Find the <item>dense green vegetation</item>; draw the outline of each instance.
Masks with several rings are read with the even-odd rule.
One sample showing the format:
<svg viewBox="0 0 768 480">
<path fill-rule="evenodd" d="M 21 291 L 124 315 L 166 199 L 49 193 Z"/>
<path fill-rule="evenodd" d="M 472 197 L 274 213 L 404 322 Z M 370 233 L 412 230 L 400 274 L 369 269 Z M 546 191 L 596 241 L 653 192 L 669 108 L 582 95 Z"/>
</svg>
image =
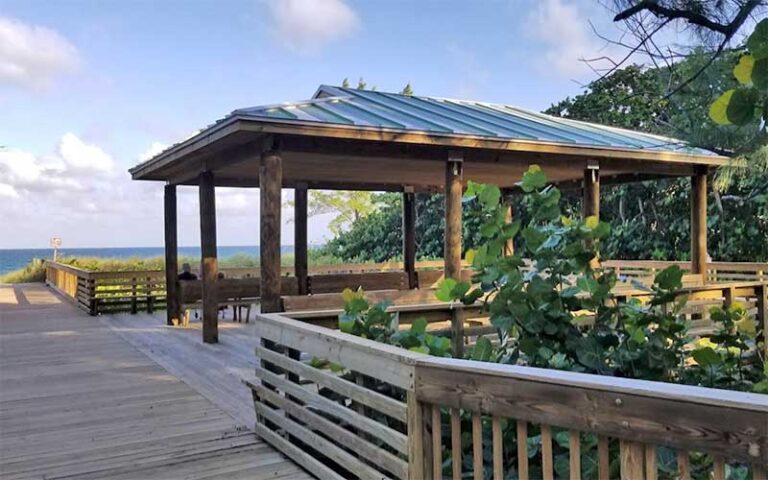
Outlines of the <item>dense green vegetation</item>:
<svg viewBox="0 0 768 480">
<path fill-rule="evenodd" d="M 675 69 L 650 69 L 632 65 L 594 82 L 581 94 L 554 104 L 544 113 L 676 137 L 697 146 L 746 160 L 747 168 L 726 168 L 709 177 L 717 188 L 711 190 L 709 198 L 709 253 L 713 259 L 727 261 L 768 261 L 768 149 L 763 144 L 758 116 L 741 126 L 719 125 L 709 119 L 710 104 L 723 92 L 740 86 L 732 71 L 739 62 L 741 51 L 730 51 L 721 56 L 690 84 L 668 98 L 667 87 L 699 70 L 709 60 L 703 53 L 695 54 L 678 63 Z M 657 180 L 621 185 L 603 185 L 600 218 L 611 225 L 611 235 L 603 241 L 602 258 L 685 260 L 689 259 L 689 205 L 690 179 L 683 178 L 675 180 Z M 401 256 L 401 207 L 399 194 L 381 194 L 373 197 L 378 207 L 375 211 L 352 222 L 346 230 L 337 234 L 326 246 L 326 252 L 348 261 L 359 260 L 383 261 Z M 420 258 L 442 257 L 443 219 L 443 196 L 417 195 L 417 253 Z M 478 239 L 476 222 L 477 206 L 465 203 L 464 248 L 474 248 Z M 563 192 L 565 210 L 576 213 L 580 208 L 580 192 Z M 519 197 L 513 198 L 513 205 L 519 204 Z"/>
<path fill-rule="evenodd" d="M 577 219 L 563 211 L 561 191 L 547 184 L 545 174 L 534 164 L 522 179 L 524 219 L 507 223 L 499 199 L 501 193 L 496 186 L 469 184 L 467 199 L 478 203 L 481 238 L 476 249 L 466 252 L 475 273 L 471 282 L 443 281 L 435 294 L 439 300 L 472 303 L 482 299 L 501 342 L 495 343 L 482 336 L 464 356 L 474 360 L 763 393 L 768 393 L 768 363 L 763 355 L 764 330 L 740 304 L 710 310 L 715 334 L 700 341 L 688 334 L 689 323 L 683 313 L 686 299 L 678 294 L 683 273 L 678 266 L 670 267 L 657 274 L 649 291 L 651 298 L 645 305 L 636 300 L 625 303 L 616 302 L 612 290 L 618 279 L 613 271 L 594 268 L 591 262 L 610 233 L 610 225 L 595 218 Z M 345 312 L 338 317 L 342 331 L 409 349 L 441 356 L 449 355 L 446 340 L 427 334 L 425 321 L 415 322 L 409 330 L 398 330 L 396 314 L 386 314 L 387 304 L 369 305 L 361 293 L 345 292 Z M 555 477 L 569 478 L 568 432 L 563 429 L 554 429 Z M 582 442 L 582 473 L 587 479 L 596 477 L 596 437 L 585 433 Z M 505 447 L 505 472 L 516 472 L 515 424 L 511 422 L 502 424 Z M 658 452 L 659 478 L 677 478 L 675 452 L 662 446 Z M 696 454 L 691 457 L 692 478 L 703 478 L 712 464 L 711 456 Z M 729 467 L 729 478 L 749 478 L 747 465 Z M 503 247 L 511 237 L 518 247 L 514 255 L 505 255 Z M 538 449 L 541 441 L 535 428 L 528 448 Z M 449 417 L 443 414 L 445 442 L 450 442 Z M 619 465 L 614 451 L 610 478 L 618 474 Z M 541 478 L 539 465 L 532 465 L 531 478 Z M 524 257 L 533 260 L 531 271 L 522 269 Z M 462 421 L 469 430 L 470 412 L 462 412 Z M 464 444 L 469 459 L 471 445 Z M 590 320 L 581 317 L 588 311 Z"/>
</svg>

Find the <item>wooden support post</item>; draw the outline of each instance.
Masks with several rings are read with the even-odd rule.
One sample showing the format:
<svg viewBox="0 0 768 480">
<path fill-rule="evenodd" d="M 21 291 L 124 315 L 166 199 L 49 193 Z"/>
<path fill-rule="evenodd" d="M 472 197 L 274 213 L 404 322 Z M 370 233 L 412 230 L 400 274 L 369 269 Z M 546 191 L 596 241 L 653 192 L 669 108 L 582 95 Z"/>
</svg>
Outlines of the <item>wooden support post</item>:
<svg viewBox="0 0 768 480">
<path fill-rule="evenodd" d="M 584 175 L 583 198 L 582 209 L 583 219 L 592 216 L 600 217 L 600 180 L 599 169 L 595 168 L 596 165 L 584 170 Z"/>
<path fill-rule="evenodd" d="M 180 325 L 180 306 L 178 276 L 178 261 L 177 208 L 176 185 L 166 185 L 164 191 L 164 225 L 165 247 L 165 273 L 166 285 L 167 325 Z"/>
<path fill-rule="evenodd" d="M 294 221 L 295 225 L 294 240 L 295 275 L 298 283 L 298 295 L 304 295 L 308 294 L 308 210 L 308 189 L 306 184 L 295 187 L 294 192 Z"/>
<path fill-rule="evenodd" d="M 593 216 L 600 218 L 600 176 L 597 162 L 590 162 L 584 172 L 583 200 L 582 201 L 582 214 L 584 219 Z M 591 260 L 590 264 L 593 269 L 599 267 L 599 255 Z"/>
<path fill-rule="evenodd" d="M 692 273 L 697 274 L 702 274 L 706 284 L 707 280 L 707 172 L 706 167 L 697 166 L 694 175 L 691 179 L 691 217 L 690 221 L 691 227 L 691 255 Z"/>
<path fill-rule="evenodd" d="M 756 296 L 756 321 L 760 324 L 762 324 L 763 330 L 763 341 L 766 358 L 768 358 L 768 284 L 759 285 L 755 290 Z"/>
<path fill-rule="evenodd" d="M 505 207 L 505 223 L 509 224 L 513 222 L 514 218 L 514 211 L 512 203 L 512 194 L 508 191 L 503 191 L 502 201 Z M 510 256 L 514 255 L 514 239 L 511 238 L 506 242 L 504 250 L 504 256 Z"/>
<path fill-rule="evenodd" d="M 463 159 L 461 155 L 451 155 L 446 165 L 445 200 L 444 266 L 444 274 L 445 278 L 461 279 L 462 222 L 462 181 Z M 454 310 L 451 320 L 452 346 L 453 356 L 459 358 L 463 356 L 464 335 L 463 328 L 465 322 L 461 311 Z"/>
<path fill-rule="evenodd" d="M 403 244 L 403 253 L 404 269 L 408 278 L 408 288 L 413 289 L 417 288 L 417 279 L 415 266 L 416 258 L 415 224 L 416 220 L 416 206 L 415 195 L 413 187 L 405 187 L 402 204 L 403 206 L 402 224 Z"/>
<path fill-rule="evenodd" d="M 266 313 L 280 312 L 281 276 L 281 198 L 282 176 L 282 160 L 279 152 L 272 150 L 263 153 L 261 159 L 260 174 L 260 242 L 261 302 L 261 312 Z"/>
<path fill-rule="evenodd" d="M 444 269 L 445 277 L 459 280 L 461 271 L 462 227 L 462 175 L 463 165 L 461 156 L 451 156 L 446 164 L 445 201 Z"/>
<path fill-rule="evenodd" d="M 200 174 L 199 197 L 201 240 L 201 260 L 203 319 L 203 342 L 208 343 L 218 343 L 218 297 L 217 292 L 218 272 L 216 228 L 215 186 L 212 172 L 207 171 Z"/>
</svg>

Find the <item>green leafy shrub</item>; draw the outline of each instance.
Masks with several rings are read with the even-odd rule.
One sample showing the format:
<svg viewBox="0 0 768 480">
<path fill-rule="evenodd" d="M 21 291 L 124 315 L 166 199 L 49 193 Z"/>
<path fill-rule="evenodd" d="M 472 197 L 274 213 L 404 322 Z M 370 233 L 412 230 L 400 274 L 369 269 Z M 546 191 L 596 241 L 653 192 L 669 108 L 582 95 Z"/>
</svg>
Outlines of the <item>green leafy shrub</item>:
<svg viewBox="0 0 768 480">
<path fill-rule="evenodd" d="M 362 289 L 355 291 L 347 288 L 342 294 L 344 301 L 344 313 L 339 315 L 339 329 L 343 332 L 397 346 L 413 351 L 439 356 L 448 356 L 451 347 L 449 338 L 436 336 L 426 332 L 427 324 L 426 319 L 418 319 L 413 322 L 409 329 L 399 329 L 399 317 L 397 313 L 386 312 L 391 303 L 381 302 L 372 306 L 364 297 L 364 293 Z"/>
<path fill-rule="evenodd" d="M 707 339 L 695 342 L 688 332 L 689 322 L 684 314 L 686 299 L 681 293 L 683 271 L 675 265 L 657 273 L 651 286 L 635 285 L 647 290 L 649 300 L 620 302 L 613 293 L 618 280 L 614 272 L 596 265 L 601 243 L 611 231 L 607 224 L 594 217 L 579 219 L 564 215 L 560 208 L 561 193 L 548 183 L 540 167 L 533 165 L 518 184 L 525 193 L 526 220 L 507 223 L 499 192 L 498 186 L 469 183 L 466 194 L 467 201 L 480 203 L 478 233 L 481 238 L 478 248 L 466 252 L 475 272 L 470 283 L 447 279 L 440 283 L 435 293 L 439 300 L 472 304 L 482 300 L 501 341 L 497 346 L 482 336 L 464 356 L 476 360 L 747 391 L 768 392 L 768 365 L 762 357 L 762 327 L 738 303 L 726 309 L 714 308 L 709 312 L 718 332 Z M 387 304 L 370 306 L 361 292 L 346 291 L 344 313 L 338 318 L 341 331 L 431 354 L 448 355 L 447 338 L 435 350 L 425 331 L 426 322 L 415 322 L 410 332 L 397 331 L 397 315 L 386 312 Z M 555 468 L 558 477 L 568 477 L 568 431 L 553 428 Z M 582 434 L 583 473 L 596 476 L 595 435 Z M 658 456 L 661 478 L 675 478 L 675 451 L 660 447 Z M 503 423 L 505 451 L 515 452 L 516 442 L 514 422 Z M 712 458 L 706 455 L 691 456 L 692 472 L 702 472 L 712 464 Z M 535 425 L 528 440 L 529 454 L 536 456 L 542 439 Z M 736 479 L 747 474 L 747 466 L 737 466 L 728 470 Z M 462 412 L 463 432 L 470 432 L 471 414 Z M 516 472 L 515 457 L 505 457 L 505 471 Z M 517 248 L 514 255 L 505 255 L 504 245 L 514 239 Z M 449 435 L 448 416 L 443 412 L 444 434 Z M 470 438 L 461 445 L 471 446 Z M 615 474 L 619 465 L 611 465 Z"/>
</svg>

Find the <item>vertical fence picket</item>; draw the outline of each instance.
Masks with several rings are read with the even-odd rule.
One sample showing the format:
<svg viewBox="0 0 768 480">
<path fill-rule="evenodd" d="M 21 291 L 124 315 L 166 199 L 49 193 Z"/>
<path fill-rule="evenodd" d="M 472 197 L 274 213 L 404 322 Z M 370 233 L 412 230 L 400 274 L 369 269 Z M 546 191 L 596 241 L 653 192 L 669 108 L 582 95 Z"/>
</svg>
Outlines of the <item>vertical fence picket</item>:
<svg viewBox="0 0 768 480">
<path fill-rule="evenodd" d="M 472 413 L 472 431 L 473 453 L 473 474 L 474 480 L 483 480 L 484 476 L 483 457 L 483 446 L 482 423 L 482 419 L 480 413 Z"/>
<path fill-rule="evenodd" d="M 452 408 L 450 413 L 451 427 L 451 448 L 452 470 L 452 476 L 453 480 L 461 480 L 462 474 L 461 425 L 461 420 L 460 409 Z"/>
<path fill-rule="evenodd" d="M 501 423 L 501 418 L 493 415 L 492 420 L 493 457 L 493 480 L 503 480 L 503 443 Z"/>
<path fill-rule="evenodd" d="M 528 454 L 527 441 L 528 437 L 527 428 L 527 421 L 518 420 L 516 424 L 518 468 L 519 478 L 521 480 L 528 480 L 529 476 Z"/>
<path fill-rule="evenodd" d="M 598 435 L 598 478 L 601 480 L 607 480 L 610 475 L 610 469 L 609 446 L 608 437 L 602 435 Z"/>
<path fill-rule="evenodd" d="M 722 457 L 715 457 L 713 468 L 712 475 L 713 480 L 725 480 L 725 463 Z"/>
<path fill-rule="evenodd" d="M 655 445 L 645 445 L 645 466 L 646 480 L 656 480 L 658 476 L 657 461 L 657 451 Z"/>
<path fill-rule="evenodd" d="M 442 442 L 441 409 L 437 404 L 432 405 L 432 430 L 431 434 L 432 438 L 432 467 L 434 478 L 442 478 Z"/>
<path fill-rule="evenodd" d="M 553 450 L 552 449 L 552 435 L 550 426 L 542 424 L 541 427 L 541 444 L 542 466 L 542 474 L 544 480 L 554 480 Z"/>
<path fill-rule="evenodd" d="M 686 450 L 679 450 L 677 453 L 677 465 L 678 475 L 680 480 L 690 480 L 689 454 Z"/>
<path fill-rule="evenodd" d="M 576 430 L 569 430 L 569 476 L 571 480 L 581 480 L 581 463 L 580 440 L 580 432 Z"/>
</svg>

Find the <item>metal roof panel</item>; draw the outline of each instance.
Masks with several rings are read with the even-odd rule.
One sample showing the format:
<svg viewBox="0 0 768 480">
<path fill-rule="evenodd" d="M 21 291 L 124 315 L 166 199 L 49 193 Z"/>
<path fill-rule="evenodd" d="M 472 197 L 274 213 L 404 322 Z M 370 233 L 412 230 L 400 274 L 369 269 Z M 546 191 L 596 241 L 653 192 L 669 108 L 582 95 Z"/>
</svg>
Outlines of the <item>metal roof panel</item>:
<svg viewBox="0 0 768 480">
<path fill-rule="evenodd" d="M 429 133 L 478 136 L 499 139 L 537 141 L 599 147 L 678 152 L 703 155 L 713 155 L 708 151 L 692 147 L 679 140 L 597 124 L 555 117 L 509 105 L 434 97 L 409 96 L 391 93 L 321 85 L 311 100 L 267 107 L 254 107 L 233 112 L 251 119 L 278 119 L 290 121 L 290 114 L 302 121 L 315 121 L 319 123 L 381 128 Z"/>
</svg>

